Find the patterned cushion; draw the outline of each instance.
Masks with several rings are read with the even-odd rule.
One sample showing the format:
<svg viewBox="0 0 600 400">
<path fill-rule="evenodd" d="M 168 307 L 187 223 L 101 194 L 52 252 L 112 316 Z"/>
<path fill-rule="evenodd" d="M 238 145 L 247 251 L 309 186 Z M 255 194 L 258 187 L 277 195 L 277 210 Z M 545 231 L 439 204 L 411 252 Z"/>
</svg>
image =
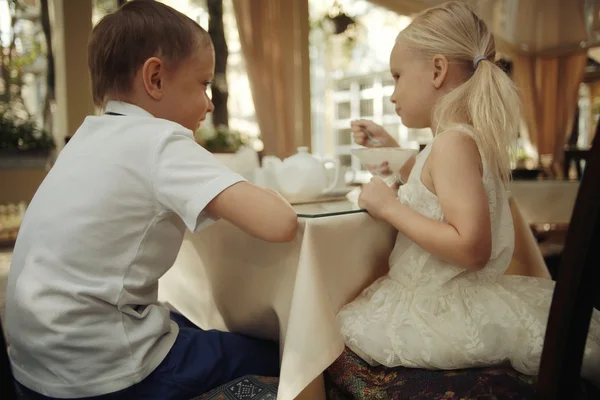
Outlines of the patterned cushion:
<svg viewBox="0 0 600 400">
<path fill-rule="evenodd" d="M 191 400 L 276 400 L 277 394 L 277 390 L 279 379 L 274 377 L 245 376 L 223 385 L 211 391 Z"/>
<path fill-rule="evenodd" d="M 343 353 L 325 372 L 325 384 L 328 400 L 466 400 L 483 399 L 522 400 L 535 398 L 535 377 L 523 375 L 508 366 L 448 371 L 440 371 L 406 368 L 371 367 L 346 347 Z M 191 400 L 276 400 L 279 378 L 254 376 L 244 376 Z M 600 399 L 600 390 L 588 383 L 582 381 L 582 399 Z"/>
<path fill-rule="evenodd" d="M 328 399 L 333 400 L 366 399 L 380 400 L 389 399 L 467 400 L 476 399 L 525 399 L 534 398 L 535 386 L 535 377 L 520 374 L 509 366 L 448 371 L 438 371 L 398 367 L 399 368 L 371 367 L 347 348 L 342 355 L 325 373 L 325 380 Z"/>
</svg>

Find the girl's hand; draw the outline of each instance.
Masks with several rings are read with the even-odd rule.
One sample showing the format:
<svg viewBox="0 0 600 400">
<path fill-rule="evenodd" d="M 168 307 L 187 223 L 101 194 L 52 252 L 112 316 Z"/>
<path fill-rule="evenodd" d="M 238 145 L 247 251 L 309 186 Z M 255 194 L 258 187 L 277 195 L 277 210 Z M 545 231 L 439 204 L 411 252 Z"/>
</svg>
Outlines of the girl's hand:
<svg viewBox="0 0 600 400">
<path fill-rule="evenodd" d="M 399 147 L 399 146 L 395 139 L 379 125 L 369 120 L 357 120 L 351 122 L 351 129 L 355 143 L 368 147 Z M 368 134 L 375 140 L 379 143 L 373 143 Z"/>
<path fill-rule="evenodd" d="M 359 196 L 358 203 L 359 207 L 367 210 L 370 215 L 378 219 L 382 219 L 388 206 L 398 201 L 396 197 L 396 192 L 390 187 L 379 177 L 373 177 L 370 182 L 362 187 L 362 190 Z"/>
</svg>

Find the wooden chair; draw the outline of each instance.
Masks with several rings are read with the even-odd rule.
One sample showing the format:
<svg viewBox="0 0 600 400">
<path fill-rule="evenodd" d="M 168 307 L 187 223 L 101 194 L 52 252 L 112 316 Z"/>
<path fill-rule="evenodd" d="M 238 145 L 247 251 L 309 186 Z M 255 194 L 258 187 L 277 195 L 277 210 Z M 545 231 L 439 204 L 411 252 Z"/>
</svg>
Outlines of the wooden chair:
<svg viewBox="0 0 600 400">
<path fill-rule="evenodd" d="M 572 216 L 560 265 L 549 317 L 541 362 L 537 387 L 538 398 L 551 400 L 558 399 L 575 398 L 580 386 L 580 374 L 585 344 L 597 292 L 600 288 L 600 203 L 598 199 L 600 195 L 600 135 L 596 135 L 587 160 L 586 170 L 581 182 Z"/>
<path fill-rule="evenodd" d="M 576 146 L 565 146 L 564 153 L 564 160 L 563 171 L 565 178 L 569 178 L 569 171 L 572 165 L 575 164 L 576 175 L 576 179 L 581 179 L 583 174 L 582 161 L 587 163 L 588 157 L 589 159 L 590 150 L 585 148 L 580 148 Z"/>
<path fill-rule="evenodd" d="M 600 290 L 600 181 L 600 134 L 595 136 L 577 197 L 569 228 L 552 300 L 538 377 L 531 377 L 520 374 L 508 366 L 450 371 L 434 371 L 421 369 L 372 367 L 348 350 L 326 371 L 325 379 L 329 400 L 380 398 L 403 399 L 464 398 L 539 399 L 548 400 L 579 399 L 600 399 L 600 391 L 580 377 L 584 349 L 593 308 Z"/>
<path fill-rule="evenodd" d="M 576 179 L 580 180 L 583 174 L 582 162 L 586 162 L 589 154 L 589 148 L 581 148 L 577 145 L 579 134 L 579 118 L 580 112 L 579 107 L 577 107 L 573 122 L 572 130 L 567 143 L 564 148 L 563 173 L 565 178 L 569 178 L 569 171 L 572 165 L 574 164 L 576 172 Z M 596 125 L 596 134 L 600 128 L 600 123 Z"/>
</svg>

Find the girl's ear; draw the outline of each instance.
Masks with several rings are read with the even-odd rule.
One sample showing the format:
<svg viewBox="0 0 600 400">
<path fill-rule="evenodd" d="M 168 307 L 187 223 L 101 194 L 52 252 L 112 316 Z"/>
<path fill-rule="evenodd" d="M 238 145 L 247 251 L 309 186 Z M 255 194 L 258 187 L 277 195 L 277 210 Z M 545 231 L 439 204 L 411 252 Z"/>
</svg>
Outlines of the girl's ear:
<svg viewBox="0 0 600 400">
<path fill-rule="evenodd" d="M 449 63 L 447 58 L 442 55 L 435 55 L 432 59 L 433 66 L 433 70 L 432 83 L 436 89 L 440 89 L 443 85 L 447 76 Z"/>
</svg>

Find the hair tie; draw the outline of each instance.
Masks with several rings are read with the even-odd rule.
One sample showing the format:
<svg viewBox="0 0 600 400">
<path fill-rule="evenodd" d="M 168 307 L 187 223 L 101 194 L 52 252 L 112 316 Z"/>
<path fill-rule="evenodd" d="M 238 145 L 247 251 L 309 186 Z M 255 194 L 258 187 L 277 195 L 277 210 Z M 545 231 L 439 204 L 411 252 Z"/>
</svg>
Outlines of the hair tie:
<svg viewBox="0 0 600 400">
<path fill-rule="evenodd" d="M 486 60 L 488 59 L 484 56 L 480 56 L 482 55 L 474 57 L 473 61 L 473 65 L 474 69 L 477 69 L 478 65 L 480 61 Z"/>
</svg>

